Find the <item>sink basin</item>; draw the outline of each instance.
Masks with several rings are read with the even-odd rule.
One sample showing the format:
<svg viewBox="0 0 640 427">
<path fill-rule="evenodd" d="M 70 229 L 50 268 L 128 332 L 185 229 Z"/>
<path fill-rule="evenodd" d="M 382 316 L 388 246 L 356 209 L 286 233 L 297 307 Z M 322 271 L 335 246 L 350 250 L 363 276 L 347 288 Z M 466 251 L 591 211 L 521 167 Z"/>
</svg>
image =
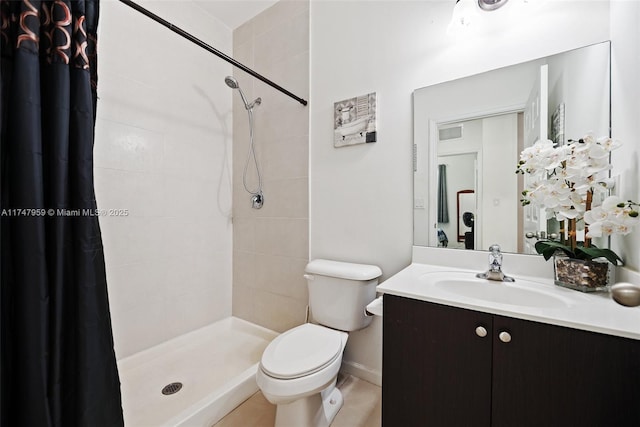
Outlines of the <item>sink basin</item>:
<svg viewBox="0 0 640 427">
<path fill-rule="evenodd" d="M 472 273 L 452 272 L 437 272 L 435 273 L 428 273 L 422 276 L 429 284 L 449 294 L 454 294 L 461 297 L 514 306 L 549 308 L 566 308 L 572 305 L 570 300 L 559 295 L 556 289 L 545 289 L 545 284 L 519 279 L 511 283 L 486 280 L 477 278 Z"/>
</svg>

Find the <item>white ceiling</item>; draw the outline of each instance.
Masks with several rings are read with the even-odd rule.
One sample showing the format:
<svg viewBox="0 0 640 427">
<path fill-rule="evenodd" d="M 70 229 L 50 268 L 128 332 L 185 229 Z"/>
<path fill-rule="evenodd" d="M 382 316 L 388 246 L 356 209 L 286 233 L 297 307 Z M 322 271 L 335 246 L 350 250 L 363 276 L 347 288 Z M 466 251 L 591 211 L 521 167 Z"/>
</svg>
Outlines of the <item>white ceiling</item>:
<svg viewBox="0 0 640 427">
<path fill-rule="evenodd" d="M 277 2 L 277 0 L 191 0 L 196 4 L 221 21 L 232 30 L 236 28 L 271 6 Z"/>
</svg>

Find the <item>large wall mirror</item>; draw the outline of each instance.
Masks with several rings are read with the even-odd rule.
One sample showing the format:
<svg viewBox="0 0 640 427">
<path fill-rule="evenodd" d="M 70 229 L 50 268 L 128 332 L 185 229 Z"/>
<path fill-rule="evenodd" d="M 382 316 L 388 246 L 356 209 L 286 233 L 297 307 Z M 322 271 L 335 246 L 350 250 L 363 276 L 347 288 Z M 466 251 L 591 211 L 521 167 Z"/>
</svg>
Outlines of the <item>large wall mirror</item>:
<svg viewBox="0 0 640 427">
<path fill-rule="evenodd" d="M 533 206 L 520 207 L 520 196 L 523 186 L 523 176 L 515 173 L 520 151 L 538 139 L 550 139 L 560 144 L 570 139 L 578 139 L 590 131 L 597 137 L 610 135 L 610 41 L 520 64 L 415 90 L 413 95 L 414 111 L 414 245 L 467 249 L 485 249 L 497 242 L 505 252 L 533 254 L 536 236 L 552 233 L 556 225 Z"/>
</svg>

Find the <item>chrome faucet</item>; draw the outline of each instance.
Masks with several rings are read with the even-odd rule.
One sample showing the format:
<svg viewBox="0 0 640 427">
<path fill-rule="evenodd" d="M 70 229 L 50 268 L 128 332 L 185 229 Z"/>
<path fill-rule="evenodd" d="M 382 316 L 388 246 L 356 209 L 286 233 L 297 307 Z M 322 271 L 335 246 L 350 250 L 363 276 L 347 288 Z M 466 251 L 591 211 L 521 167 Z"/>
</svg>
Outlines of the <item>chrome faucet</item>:
<svg viewBox="0 0 640 427">
<path fill-rule="evenodd" d="M 489 247 L 489 269 L 484 273 L 480 273 L 476 274 L 476 277 L 483 279 L 498 281 L 510 282 L 514 282 L 515 279 L 504 274 L 501 269 L 502 265 L 503 256 L 500 250 L 500 246 L 498 244 L 494 244 Z"/>
</svg>

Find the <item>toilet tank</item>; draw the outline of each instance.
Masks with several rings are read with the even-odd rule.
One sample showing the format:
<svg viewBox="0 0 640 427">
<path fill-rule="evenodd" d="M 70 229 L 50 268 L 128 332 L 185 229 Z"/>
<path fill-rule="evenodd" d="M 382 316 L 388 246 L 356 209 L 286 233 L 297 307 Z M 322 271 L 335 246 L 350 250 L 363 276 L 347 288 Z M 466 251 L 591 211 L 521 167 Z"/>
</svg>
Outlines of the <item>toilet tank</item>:
<svg viewBox="0 0 640 427">
<path fill-rule="evenodd" d="M 344 331 L 351 331 L 367 327 L 371 321 L 371 317 L 365 315 L 365 309 L 368 304 L 375 299 L 378 280 L 382 273 L 379 267 L 372 265 L 351 263 L 321 259 L 317 259 L 308 263 L 305 270 L 309 293 L 309 304 L 313 320 L 322 325 Z"/>
</svg>

